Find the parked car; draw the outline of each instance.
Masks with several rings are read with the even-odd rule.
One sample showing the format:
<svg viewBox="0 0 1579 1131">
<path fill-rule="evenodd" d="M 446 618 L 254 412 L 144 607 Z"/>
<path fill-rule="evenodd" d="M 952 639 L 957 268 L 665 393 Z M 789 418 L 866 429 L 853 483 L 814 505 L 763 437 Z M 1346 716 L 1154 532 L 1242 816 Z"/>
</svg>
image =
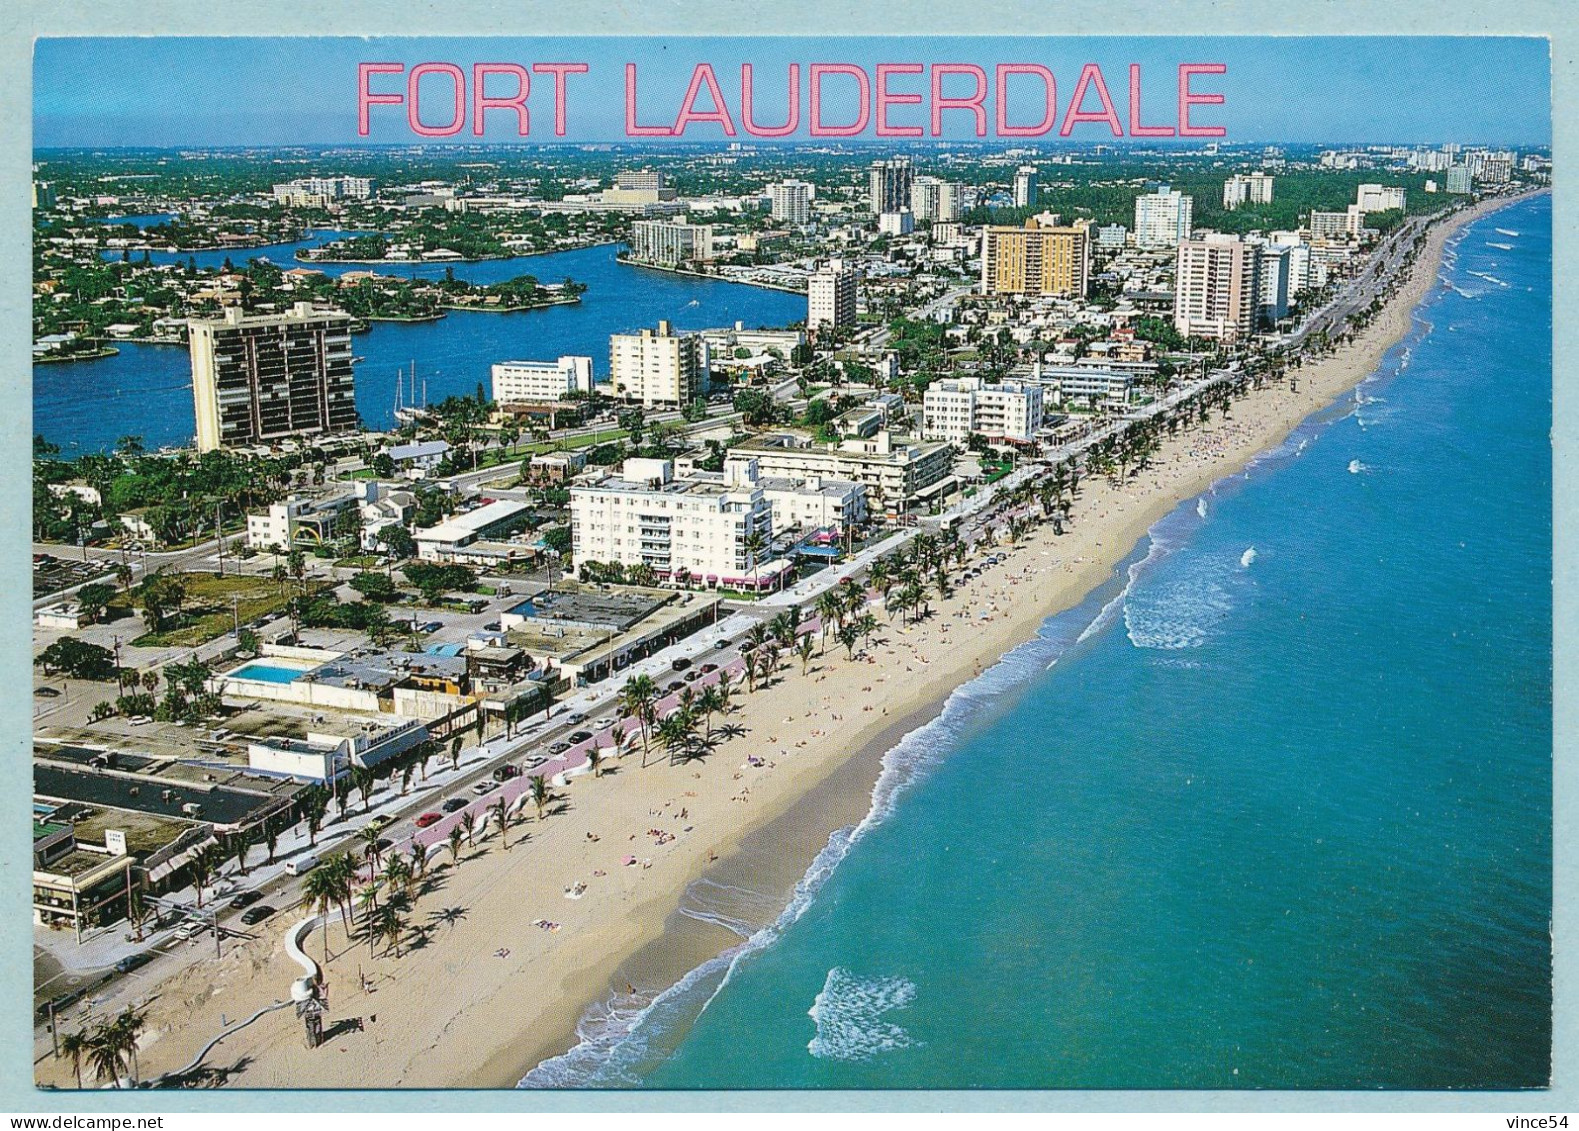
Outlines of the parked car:
<svg viewBox="0 0 1579 1131">
<path fill-rule="evenodd" d="M 575 725 L 585 721 L 586 716 L 581 713 L 572 713 L 566 717 L 565 722 L 570 725 Z"/>
<path fill-rule="evenodd" d="M 591 732 L 584 730 L 579 730 L 568 735 L 568 739 L 572 744 L 583 742 L 593 737 Z"/>
<path fill-rule="evenodd" d="M 563 753 L 570 748 L 570 743 L 565 741 L 559 741 L 554 743 L 549 747 L 550 753 L 555 755 Z"/>
<path fill-rule="evenodd" d="M 700 669 L 689 672 L 684 678 L 685 682 L 692 682 L 700 678 L 704 674 Z"/>
<path fill-rule="evenodd" d="M 665 688 L 665 692 L 672 693 L 682 690 L 684 686 L 683 682 L 676 680 L 677 681 L 671 681 Z"/>
<path fill-rule="evenodd" d="M 205 928 L 205 924 L 198 920 L 188 918 L 175 933 L 175 938 L 179 941 L 185 941 L 192 938 Z"/>
<path fill-rule="evenodd" d="M 229 907 L 236 910 L 241 910 L 258 901 L 261 897 L 261 893 L 257 891 L 242 891 L 229 901 Z"/>
<path fill-rule="evenodd" d="M 240 917 L 240 921 L 247 925 L 254 925 L 263 921 L 276 913 L 276 908 L 266 904 L 261 904 L 248 910 Z"/>
<path fill-rule="evenodd" d="M 491 793 L 499 788 L 499 783 L 492 780 L 479 782 L 473 786 L 473 792 L 478 795 L 481 796 Z"/>
<path fill-rule="evenodd" d="M 58 1015 L 82 999 L 86 992 L 85 988 L 77 988 L 58 995 L 49 1001 L 40 1005 L 37 1012 L 39 1020 L 48 1020 L 52 1007 L 54 1014 Z"/>
<path fill-rule="evenodd" d="M 492 776 L 494 780 L 501 783 L 507 780 L 520 776 L 521 772 L 520 768 L 513 764 L 506 764 L 498 767 L 493 771 Z"/>
<path fill-rule="evenodd" d="M 448 799 L 442 804 L 441 808 L 444 813 L 452 813 L 464 808 L 468 803 L 462 798 L 457 797 Z"/>
<path fill-rule="evenodd" d="M 682 671 L 690 667 L 691 661 L 687 658 L 682 656 L 673 660 L 670 667 L 675 671 Z"/>
<path fill-rule="evenodd" d="M 726 639 L 719 639 L 714 646 L 715 650 L 724 650 L 731 646 L 732 641 Z"/>
<path fill-rule="evenodd" d="M 147 952 L 139 952 L 124 957 L 117 961 L 114 967 L 117 972 L 123 974 L 128 973 L 145 965 L 151 961 L 153 956 Z"/>
<path fill-rule="evenodd" d="M 740 652 L 743 654 L 747 653 L 753 650 L 756 646 L 755 642 L 748 640 L 740 645 Z"/>
<path fill-rule="evenodd" d="M 718 664 L 709 662 L 702 665 L 699 670 L 703 674 L 709 674 L 718 670 Z"/>
<path fill-rule="evenodd" d="M 377 830 L 381 830 L 394 823 L 394 818 L 386 814 L 381 814 L 372 818 L 368 823 L 368 827 Z"/>
<path fill-rule="evenodd" d="M 305 875 L 319 864 L 319 858 L 315 855 L 310 854 L 287 861 L 285 868 L 286 873 L 293 876 Z M 381 840 L 379 844 L 381 848 L 386 842 Z"/>
<path fill-rule="evenodd" d="M 426 828 L 441 821 L 443 817 L 442 813 L 432 812 L 427 812 L 420 815 L 414 822 L 416 827 L 420 829 Z"/>
</svg>

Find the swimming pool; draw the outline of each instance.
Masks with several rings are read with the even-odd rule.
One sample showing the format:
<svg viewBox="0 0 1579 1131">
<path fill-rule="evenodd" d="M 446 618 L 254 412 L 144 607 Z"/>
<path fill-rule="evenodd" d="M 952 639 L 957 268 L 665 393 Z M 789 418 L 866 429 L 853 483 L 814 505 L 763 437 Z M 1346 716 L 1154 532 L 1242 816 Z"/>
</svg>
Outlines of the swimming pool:
<svg viewBox="0 0 1579 1131">
<path fill-rule="evenodd" d="M 227 678 L 254 680 L 275 683 L 288 683 L 294 681 L 304 674 L 304 669 L 288 667 L 255 662 L 250 663 L 227 674 Z"/>
</svg>

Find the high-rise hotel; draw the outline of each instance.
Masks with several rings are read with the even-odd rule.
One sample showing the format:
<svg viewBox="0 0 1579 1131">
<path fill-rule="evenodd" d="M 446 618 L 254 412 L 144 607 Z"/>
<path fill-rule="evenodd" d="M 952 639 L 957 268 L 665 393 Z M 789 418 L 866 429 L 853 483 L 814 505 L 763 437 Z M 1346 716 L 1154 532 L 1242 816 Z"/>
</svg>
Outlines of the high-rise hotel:
<svg viewBox="0 0 1579 1131">
<path fill-rule="evenodd" d="M 1180 242 L 1176 255 L 1174 325 L 1181 335 L 1229 341 L 1248 336 L 1255 331 L 1260 301 L 1260 247 L 1232 236 L 1212 234 Z"/>
<path fill-rule="evenodd" d="M 283 438 L 354 431 L 359 425 L 354 395 L 349 316 L 343 312 L 319 310 L 307 303 L 296 303 L 288 313 L 248 315 L 238 307 L 227 308 L 221 318 L 190 320 L 189 328 L 198 451 L 204 452 L 223 447 L 272 442 Z"/>
<path fill-rule="evenodd" d="M 1048 222 L 1053 217 L 1043 214 L 1028 221 L 1024 227 L 987 227 L 984 231 L 982 263 L 982 288 L 984 294 L 1021 294 L 1031 296 L 1065 296 L 1082 297 L 1088 292 L 1091 272 L 1091 236 L 1088 225 L 1063 226 Z"/>
</svg>

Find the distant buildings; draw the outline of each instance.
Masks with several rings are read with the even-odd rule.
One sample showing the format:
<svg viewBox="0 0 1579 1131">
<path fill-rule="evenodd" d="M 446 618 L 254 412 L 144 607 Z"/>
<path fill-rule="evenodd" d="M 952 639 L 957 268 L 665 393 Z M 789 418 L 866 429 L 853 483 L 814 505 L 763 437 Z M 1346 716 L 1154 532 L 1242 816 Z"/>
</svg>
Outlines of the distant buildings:
<svg viewBox="0 0 1579 1131">
<path fill-rule="evenodd" d="M 909 207 L 912 190 L 913 173 L 910 158 L 906 156 L 898 156 L 883 160 L 875 160 L 868 170 L 868 201 L 871 212 L 877 215 L 898 212 Z"/>
<path fill-rule="evenodd" d="M 1406 189 L 1401 186 L 1384 186 L 1380 184 L 1362 184 L 1357 187 L 1356 206 L 1361 213 L 1377 212 L 1393 210 L 1403 210 L 1406 205 Z"/>
<path fill-rule="evenodd" d="M 943 440 L 963 446 L 972 433 L 992 440 L 1026 443 L 1032 441 L 1044 418 L 1043 391 L 1041 385 L 1011 381 L 991 384 L 974 377 L 934 381 L 925 391 L 923 402 L 923 437 L 929 440 Z"/>
<path fill-rule="evenodd" d="M 631 225 L 631 255 L 636 260 L 657 265 L 672 267 L 687 263 L 704 263 L 713 259 L 713 229 L 711 225 L 697 225 L 661 219 L 635 220 Z"/>
<path fill-rule="evenodd" d="M 668 320 L 660 321 L 656 330 L 642 329 L 637 334 L 611 334 L 609 379 L 616 397 L 645 406 L 683 407 L 706 393 L 710 382 L 710 361 L 708 348 L 699 335 L 675 332 Z"/>
<path fill-rule="evenodd" d="M 913 179 L 910 202 L 910 209 L 916 220 L 937 223 L 957 221 L 962 211 L 966 187 L 962 183 L 945 181 L 934 177 L 918 176 Z"/>
<path fill-rule="evenodd" d="M 1119 224 L 1103 225 L 1097 229 L 1096 246 L 1103 249 L 1116 249 L 1124 246 L 1129 233 L 1125 226 Z"/>
<path fill-rule="evenodd" d="M 507 361 L 491 365 L 492 399 L 498 404 L 535 404 L 559 401 L 574 392 L 593 392 L 593 361 L 589 356 L 562 356 L 553 362 L 539 361 Z"/>
<path fill-rule="evenodd" d="M 1135 241 L 1137 247 L 1146 248 L 1176 247 L 1181 242 L 1190 238 L 1193 230 L 1192 224 L 1193 202 L 1192 198 L 1165 186 L 1154 192 L 1138 196 L 1135 205 Z"/>
<path fill-rule="evenodd" d="M 376 184 L 371 178 L 340 176 L 336 177 L 313 177 L 301 178 L 272 186 L 272 194 L 276 202 L 287 206 L 302 207 L 323 207 L 332 202 L 343 199 L 368 199 L 373 193 Z"/>
<path fill-rule="evenodd" d="M 982 262 L 982 288 L 984 294 L 995 295 L 1064 296 L 1083 297 L 1089 289 L 1091 266 L 1091 242 L 1089 225 L 1081 224 L 1069 227 L 1046 224 L 1045 214 L 1027 222 L 1026 227 L 989 227 L 984 230 Z"/>
<path fill-rule="evenodd" d="M 1273 177 L 1261 172 L 1254 172 L 1247 175 L 1236 174 L 1228 178 L 1224 185 L 1223 200 L 1223 208 L 1235 211 L 1242 203 L 1259 204 L 1271 203 L 1273 196 Z"/>
<path fill-rule="evenodd" d="M 825 327 L 843 327 L 856 325 L 857 289 L 856 273 L 835 261 L 812 275 L 808 282 L 808 305 L 807 328 L 809 332 L 815 332 Z"/>
<path fill-rule="evenodd" d="M 806 182 L 791 179 L 768 186 L 772 220 L 798 224 L 809 223 L 813 186 Z"/>
<path fill-rule="evenodd" d="M 32 209 L 37 210 L 54 208 L 57 200 L 56 193 L 51 183 L 35 181 L 32 184 Z"/>
<path fill-rule="evenodd" d="M 914 230 L 914 217 L 910 209 L 906 208 L 898 211 L 884 213 L 879 216 L 878 223 L 879 232 L 884 235 L 895 236 L 909 235 Z"/>
<path fill-rule="evenodd" d="M 598 198 L 599 203 L 620 207 L 643 206 L 675 201 L 678 192 L 668 185 L 665 175 L 661 171 L 645 170 L 623 171 L 616 175 L 614 187 L 601 191 Z"/>
<path fill-rule="evenodd" d="M 1022 165 L 1017 169 L 1013 183 L 1013 202 L 1015 207 L 1029 207 L 1035 205 L 1038 197 L 1037 168 L 1033 165 Z"/>
<path fill-rule="evenodd" d="M 1313 210 L 1309 216 L 1308 227 L 1313 239 L 1340 239 L 1357 238 L 1362 234 L 1364 227 L 1364 213 L 1355 205 L 1351 205 L 1343 212 L 1333 212 Z"/>
<path fill-rule="evenodd" d="M 1467 195 L 1473 193 L 1473 177 L 1467 166 L 1460 164 L 1454 164 L 1447 168 L 1445 189 L 1448 194 L 1459 195 Z"/>
<path fill-rule="evenodd" d="M 297 303 L 288 314 L 247 315 L 238 307 L 227 308 L 221 319 L 191 319 L 188 324 L 198 451 L 205 452 L 222 447 L 271 442 L 285 438 L 354 431 L 357 427 L 349 316 L 341 312 L 316 310 L 308 303 Z"/>
<path fill-rule="evenodd" d="M 1255 329 L 1258 310 L 1259 250 L 1256 246 L 1231 236 L 1209 235 L 1181 242 L 1176 257 L 1174 324 L 1180 335 L 1231 341 L 1250 335 Z"/>
</svg>

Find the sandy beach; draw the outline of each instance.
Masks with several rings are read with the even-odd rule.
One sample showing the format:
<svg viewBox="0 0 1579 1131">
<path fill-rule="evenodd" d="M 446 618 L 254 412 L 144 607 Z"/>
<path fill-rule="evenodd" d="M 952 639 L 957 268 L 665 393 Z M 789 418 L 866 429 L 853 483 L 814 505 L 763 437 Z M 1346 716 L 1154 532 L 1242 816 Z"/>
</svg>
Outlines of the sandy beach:
<svg viewBox="0 0 1579 1131">
<path fill-rule="evenodd" d="M 735 693 L 733 713 L 712 719 L 715 742 L 705 757 L 671 766 L 655 741 L 645 769 L 640 745 L 600 777 L 575 777 L 541 821 L 532 805 L 508 831 L 508 849 L 491 825 L 453 866 L 444 852 L 416 888 L 410 922 L 426 929 L 395 958 L 329 923 L 327 1042 L 309 1051 L 291 1009 L 272 1012 L 226 1039 L 206 1059 L 210 1068 L 231 1070 L 222 1082 L 238 1087 L 512 1087 L 533 1066 L 572 1047 L 588 1007 L 638 1008 L 696 966 L 740 942 L 740 935 L 678 911 L 695 880 L 748 888 L 760 898 L 740 916 L 756 926 L 773 919 L 831 833 L 864 817 L 884 754 L 906 733 L 937 715 L 948 695 L 1103 582 L 1159 518 L 1283 439 L 1298 423 L 1362 381 L 1409 328 L 1418 302 L 1436 285 L 1443 244 L 1465 223 L 1511 201 L 1499 198 L 1434 225 L 1409 280 L 1363 332 L 1336 353 L 1297 369 L 1297 390 L 1273 384 L 1234 404 L 1230 416 L 1179 431 L 1143 471 L 1117 487 L 1102 476 L 1084 478 L 1062 537 L 1042 526 L 1005 551 L 1007 559 L 941 601 L 929 592 L 931 616 L 909 626 L 873 606 L 881 627 L 852 660 L 831 636 L 802 675 L 800 658 L 787 654 L 770 687 Z M 281 910 L 261 937 L 144 990 L 149 1025 L 138 1055 L 144 1078 L 183 1066 L 226 1025 L 284 997 L 299 968 L 285 955 L 279 933 L 305 913 Z M 46 1058 L 37 1065 L 39 1082 L 74 1087 L 70 1063 Z M 321 958 L 325 940 L 315 933 L 306 949 Z"/>
</svg>

